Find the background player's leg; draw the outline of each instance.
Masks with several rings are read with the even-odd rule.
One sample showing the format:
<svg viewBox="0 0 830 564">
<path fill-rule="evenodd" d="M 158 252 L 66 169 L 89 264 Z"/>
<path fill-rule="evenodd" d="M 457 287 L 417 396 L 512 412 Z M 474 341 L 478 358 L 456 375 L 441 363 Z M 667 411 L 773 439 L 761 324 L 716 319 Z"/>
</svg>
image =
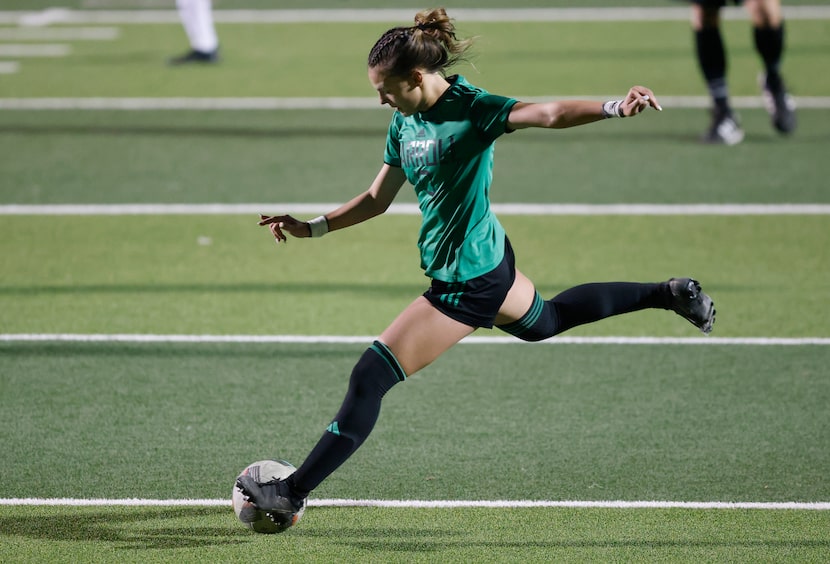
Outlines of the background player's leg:
<svg viewBox="0 0 830 564">
<path fill-rule="evenodd" d="M 742 141 L 744 134 L 740 128 L 730 105 L 729 92 L 727 80 L 727 53 L 720 26 L 720 8 L 708 5 L 693 4 L 692 21 L 695 43 L 695 54 L 713 104 L 711 125 L 704 137 L 705 142 L 733 145 Z"/>
<path fill-rule="evenodd" d="M 773 128 L 784 134 L 790 133 L 796 129 L 795 102 L 787 91 L 781 72 L 781 62 L 784 51 L 784 23 L 780 0 L 748 0 L 746 5 L 752 22 L 754 45 L 764 65 L 764 72 L 759 79 L 766 108 L 771 117 Z"/>
<path fill-rule="evenodd" d="M 218 38 L 215 28 L 212 13 L 212 0 L 177 0 L 176 4 L 182 24 L 189 41 L 191 48 L 188 53 L 170 60 L 170 64 L 179 64 L 203 62 L 215 62 L 218 57 Z"/>
</svg>

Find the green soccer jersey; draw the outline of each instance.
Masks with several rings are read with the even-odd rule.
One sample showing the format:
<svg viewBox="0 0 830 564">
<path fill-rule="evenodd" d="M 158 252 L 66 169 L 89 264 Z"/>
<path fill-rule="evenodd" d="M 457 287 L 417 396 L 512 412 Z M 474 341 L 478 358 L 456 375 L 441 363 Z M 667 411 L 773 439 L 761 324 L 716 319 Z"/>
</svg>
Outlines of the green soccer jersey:
<svg viewBox="0 0 830 564">
<path fill-rule="evenodd" d="M 384 162 L 403 169 L 409 182 L 414 186 L 422 216 L 422 223 L 418 244 L 421 256 L 421 265 L 427 276 L 446 282 L 465 281 L 489 272 L 499 264 L 504 254 L 504 230 L 490 208 L 489 193 L 493 175 L 494 141 L 507 131 L 508 116 L 516 100 L 491 94 L 469 83 L 460 75 L 448 77 L 451 86 L 431 109 L 408 116 L 396 111 L 389 126 Z"/>
</svg>

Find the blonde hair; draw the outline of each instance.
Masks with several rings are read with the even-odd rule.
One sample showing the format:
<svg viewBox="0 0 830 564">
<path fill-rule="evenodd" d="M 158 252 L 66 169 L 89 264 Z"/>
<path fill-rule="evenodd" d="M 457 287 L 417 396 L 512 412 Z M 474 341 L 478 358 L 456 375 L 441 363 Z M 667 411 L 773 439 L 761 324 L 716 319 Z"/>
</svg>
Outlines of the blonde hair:
<svg viewBox="0 0 830 564">
<path fill-rule="evenodd" d="M 443 7 L 419 12 L 414 19 L 415 25 L 408 27 L 396 27 L 388 30 L 381 36 L 372 48 L 368 57 L 368 67 L 377 68 L 393 76 L 402 76 L 417 68 L 430 72 L 441 72 L 463 59 L 463 55 L 472 43 L 473 39 L 460 39 L 456 36 L 455 26 Z"/>
</svg>

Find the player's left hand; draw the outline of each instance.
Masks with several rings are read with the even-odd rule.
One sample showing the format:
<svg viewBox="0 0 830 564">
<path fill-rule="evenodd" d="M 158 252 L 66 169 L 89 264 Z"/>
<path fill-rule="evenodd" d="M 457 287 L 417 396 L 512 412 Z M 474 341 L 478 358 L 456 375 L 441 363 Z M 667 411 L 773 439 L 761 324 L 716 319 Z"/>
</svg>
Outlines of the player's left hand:
<svg viewBox="0 0 830 564">
<path fill-rule="evenodd" d="M 644 111 L 646 108 L 651 107 L 659 111 L 663 111 L 653 92 L 649 88 L 642 86 L 633 86 L 629 91 L 621 106 L 624 116 L 628 117 L 636 115 Z"/>
</svg>

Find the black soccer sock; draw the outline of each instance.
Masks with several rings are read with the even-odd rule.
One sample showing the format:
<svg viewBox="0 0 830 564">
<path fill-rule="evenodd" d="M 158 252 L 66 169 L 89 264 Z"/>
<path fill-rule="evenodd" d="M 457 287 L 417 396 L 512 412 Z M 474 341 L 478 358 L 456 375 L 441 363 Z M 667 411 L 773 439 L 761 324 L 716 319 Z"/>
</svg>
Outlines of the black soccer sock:
<svg viewBox="0 0 830 564">
<path fill-rule="evenodd" d="M 375 341 L 371 347 L 365 351 L 353 369 L 345 398 L 333 421 L 303 463 L 288 480 L 291 490 L 299 497 L 304 498 L 356 451 L 369 435 L 378 419 L 382 398 L 389 389 L 398 382 L 405 380 L 406 375 L 390 350 L 381 342 Z"/>
<path fill-rule="evenodd" d="M 497 327 L 525 341 L 539 341 L 561 333 L 576 326 L 593 322 L 612 316 L 649 308 L 671 309 L 671 292 L 667 282 L 654 283 L 610 282 L 585 284 L 571 288 L 545 302 L 537 293 L 530 310 L 520 319 L 513 323 Z"/>
<path fill-rule="evenodd" d="M 782 57 L 784 45 L 784 27 L 783 23 L 778 27 L 761 28 L 755 27 L 753 30 L 754 41 L 756 49 L 763 61 L 767 77 L 767 83 L 769 87 L 775 89 L 779 87 L 781 79 L 780 74 L 780 62 Z"/>
<path fill-rule="evenodd" d="M 726 78 L 727 65 L 726 58 L 726 50 L 719 27 L 706 27 L 695 32 L 695 43 L 698 63 L 706 82 L 707 87 L 717 109 L 726 113 L 730 112 L 729 103 L 729 93 Z"/>
</svg>

